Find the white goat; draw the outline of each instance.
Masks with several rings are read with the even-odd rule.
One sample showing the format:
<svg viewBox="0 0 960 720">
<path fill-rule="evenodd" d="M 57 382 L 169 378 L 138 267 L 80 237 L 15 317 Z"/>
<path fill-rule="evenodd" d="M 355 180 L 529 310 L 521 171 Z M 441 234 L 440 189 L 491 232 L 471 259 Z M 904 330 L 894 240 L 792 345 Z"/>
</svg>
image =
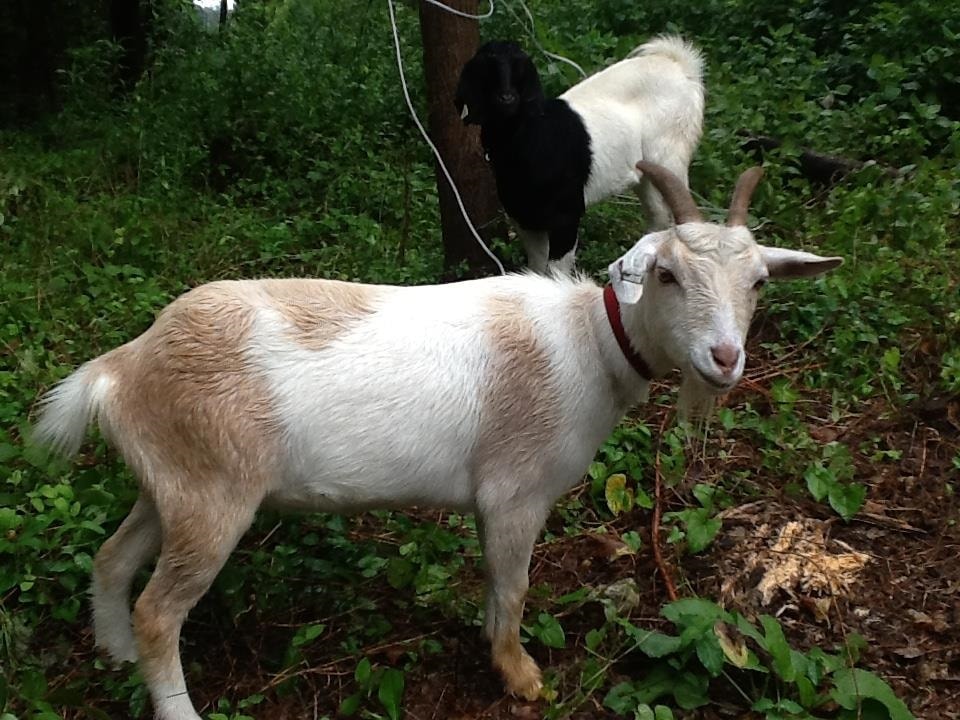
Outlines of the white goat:
<svg viewBox="0 0 960 720">
<path fill-rule="evenodd" d="M 532 548 L 553 502 L 580 479 L 595 452 L 629 407 L 644 398 L 651 378 L 680 367 L 684 385 L 705 398 L 731 389 L 745 365 L 743 345 L 760 287 L 766 279 L 811 276 L 838 266 L 843 260 L 759 246 L 745 226 L 746 204 L 760 173 L 748 170 L 737 187 L 726 227 L 702 222 L 684 183 L 657 165 L 638 164 L 661 191 L 675 214 L 677 227 L 646 235 L 610 267 L 611 285 L 603 289 L 586 279 L 519 275 L 424 287 L 391 287 L 318 280 L 223 281 L 204 285 L 173 301 L 142 336 L 85 364 L 45 396 L 34 439 L 69 454 L 76 451 L 92 418 L 138 476 L 141 492 L 130 514 L 97 554 L 93 574 L 93 606 L 96 642 L 118 661 L 138 661 L 161 720 L 197 720 L 182 671 L 177 642 L 187 613 L 206 591 L 261 505 L 308 511 L 350 512 L 417 505 L 476 512 L 488 579 L 485 625 L 494 661 L 511 692 L 533 700 L 542 688 L 540 670 L 518 641 Z M 134 573 L 159 551 L 156 568 L 130 614 L 130 591 Z"/>
<path fill-rule="evenodd" d="M 662 36 L 639 46 L 626 58 L 583 80 L 555 99 L 545 99 L 536 68 L 529 56 L 513 41 L 492 41 L 484 44 L 462 70 L 454 101 L 465 123 L 481 125 L 481 140 L 494 172 L 500 201 L 518 226 L 531 269 L 544 273 L 550 265 L 565 272 L 572 271 L 580 220 L 587 206 L 630 188 L 638 192 L 653 230 L 670 226 L 670 214 L 657 191 L 636 172 L 635 161 L 641 159 L 663 165 L 687 184 L 687 169 L 702 132 L 704 101 L 701 54 L 695 47 L 678 37 Z"/>
</svg>

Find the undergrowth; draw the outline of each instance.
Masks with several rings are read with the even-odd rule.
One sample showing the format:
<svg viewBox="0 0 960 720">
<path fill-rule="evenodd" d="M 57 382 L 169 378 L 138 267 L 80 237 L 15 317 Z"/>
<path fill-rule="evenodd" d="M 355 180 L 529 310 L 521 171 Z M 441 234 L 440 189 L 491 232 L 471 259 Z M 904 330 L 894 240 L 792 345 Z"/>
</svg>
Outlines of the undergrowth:
<svg viewBox="0 0 960 720">
<path fill-rule="evenodd" d="M 128 510 L 136 493 L 130 473 L 100 439 L 91 439 L 76 463 L 52 462 L 25 444 L 31 407 L 38 394 L 79 364 L 140 334 L 169 300 L 190 287 L 218 278 L 302 275 L 401 284 L 436 282 L 442 270 L 432 163 L 405 113 L 389 46 L 383 3 L 288 0 L 264 4 L 242 2 L 224 33 L 208 33 L 183 3 L 168 2 L 149 71 L 128 95 L 113 94 L 103 85 L 118 48 L 107 41 L 76 49 L 63 75 L 66 106 L 27 129 L 0 131 L 0 236 L 5 247 L 0 286 L 0 720 L 149 716 L 143 685 L 134 673 L 110 674 L 91 652 L 86 604 L 92 556 Z M 723 529 L 718 512 L 763 492 L 760 479 L 775 476 L 788 497 L 814 498 L 848 521 L 869 497 L 861 464 L 894 463 L 898 456 L 880 440 L 865 446 L 819 439 L 815 427 L 869 408 L 892 417 L 919 402 L 960 394 L 960 183 L 957 16 L 943 4 L 808 1 L 782 11 L 756 1 L 692 3 L 575 0 L 536 4 L 538 40 L 549 50 L 576 58 L 591 71 L 610 63 L 656 32 L 677 31 L 695 39 L 707 56 L 708 128 L 691 170 L 692 185 L 710 216 L 721 218 L 732 179 L 755 159 L 741 149 L 743 131 L 780 137 L 784 145 L 764 158 L 767 174 L 751 209 L 761 242 L 845 256 L 845 267 L 816 282 L 772 286 L 763 299 L 750 347 L 781 370 L 756 382 L 764 389 L 718 410 L 705 437 L 692 443 L 682 427 L 659 434 L 655 416 L 630 417 L 600 450 L 580 490 L 559 506 L 546 541 L 594 532 L 621 514 L 652 509 L 654 466 L 679 499 L 664 517 L 664 541 L 680 559 L 705 551 Z M 351 670 L 329 713 L 394 718 L 402 715 L 406 680 L 443 648 L 429 630 L 383 665 L 363 653 L 394 636 L 384 602 L 426 629 L 445 621 L 479 626 L 478 548 L 472 518 L 451 515 L 425 520 L 393 512 L 361 517 L 262 518 L 219 577 L 203 621 L 242 633 L 284 617 L 292 627 L 258 665 L 269 688 L 216 703 L 209 718 L 253 717 L 265 699 L 295 696 L 307 681 L 298 671 L 319 657 L 346 657 Z M 603 610 L 581 653 L 548 679 L 547 717 L 568 717 L 594 699 L 615 715 L 663 720 L 721 697 L 767 718 L 907 718 L 910 713 L 878 677 L 859 667 L 857 638 L 830 650 L 792 648 L 774 618 L 747 618 L 705 599 L 687 598 L 664 606 L 669 632 L 650 631 L 630 617 L 630 588 L 533 589 L 524 632 L 531 645 L 569 650 L 563 618 L 593 604 Z M 643 231 L 636 202 L 621 200 L 590 209 L 582 230 L 581 266 L 595 275 Z M 482 34 L 525 38 L 552 93 L 578 79 L 571 67 L 535 53 L 519 6 L 505 0 Z M 810 183 L 795 162 L 804 147 L 875 162 L 829 187 Z M 412 87 L 421 83 L 415 13 L 400 12 Z M 699 453 L 718 470 L 719 484 L 686 482 Z M 756 447 L 761 462 L 747 466 L 725 453 L 735 441 Z M 635 529 L 621 535 L 628 553 L 649 551 Z M 643 671 L 623 672 L 624 658 L 633 658 Z M 665 390 L 653 407 L 672 402 Z"/>
</svg>

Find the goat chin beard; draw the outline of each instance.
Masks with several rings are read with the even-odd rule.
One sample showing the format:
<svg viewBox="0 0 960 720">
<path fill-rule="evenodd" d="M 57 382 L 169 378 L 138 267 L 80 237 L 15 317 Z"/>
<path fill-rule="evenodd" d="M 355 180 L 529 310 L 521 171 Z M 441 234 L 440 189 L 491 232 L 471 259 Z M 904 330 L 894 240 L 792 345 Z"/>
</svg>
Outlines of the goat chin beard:
<svg viewBox="0 0 960 720">
<path fill-rule="evenodd" d="M 683 374 L 678 394 L 678 414 L 681 421 L 697 425 L 704 423 L 713 409 L 718 392 L 705 383 L 696 379 L 695 372 L 691 371 Z"/>
</svg>

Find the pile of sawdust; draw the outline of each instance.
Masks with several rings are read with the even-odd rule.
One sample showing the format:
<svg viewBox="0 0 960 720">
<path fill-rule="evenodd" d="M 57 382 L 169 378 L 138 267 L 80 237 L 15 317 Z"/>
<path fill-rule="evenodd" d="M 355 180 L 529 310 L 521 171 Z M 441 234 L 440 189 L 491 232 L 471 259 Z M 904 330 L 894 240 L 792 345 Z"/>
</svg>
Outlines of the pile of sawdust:
<svg viewBox="0 0 960 720">
<path fill-rule="evenodd" d="M 826 603 L 816 603 L 821 611 L 829 607 L 829 599 L 846 595 L 870 557 L 855 550 L 845 543 L 834 539 L 829 544 L 841 548 L 843 552 L 831 552 L 825 533 L 826 523 L 811 518 L 798 521 L 791 521 L 779 526 L 779 532 L 767 522 L 759 526 L 752 538 L 758 547 L 746 558 L 746 575 L 761 569 L 763 573 L 754 590 L 760 595 L 761 604 L 768 607 L 780 592 L 795 600 L 801 595 L 808 599 L 825 599 Z M 730 577 L 722 584 L 722 592 L 728 596 L 732 595 L 735 584 L 741 577 Z"/>
</svg>

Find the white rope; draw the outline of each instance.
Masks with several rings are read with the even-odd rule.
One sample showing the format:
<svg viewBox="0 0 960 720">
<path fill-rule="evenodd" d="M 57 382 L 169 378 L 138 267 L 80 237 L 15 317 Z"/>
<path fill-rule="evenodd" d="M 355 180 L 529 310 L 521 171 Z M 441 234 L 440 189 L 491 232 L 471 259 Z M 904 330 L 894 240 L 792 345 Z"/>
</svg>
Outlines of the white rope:
<svg viewBox="0 0 960 720">
<path fill-rule="evenodd" d="M 424 0 L 428 3 L 439 7 L 452 14 L 469 19 L 485 19 L 491 17 L 494 11 L 494 0 L 489 0 L 490 8 L 485 14 L 477 15 L 468 14 L 450 7 L 438 0 Z"/>
<path fill-rule="evenodd" d="M 455 196 L 458 206 L 468 227 L 483 250 L 495 263 L 501 274 L 507 274 L 501 262 L 488 247 L 480 236 L 470 219 L 456 185 L 443 160 L 440 153 L 422 124 L 417 114 L 410 97 L 404 73 L 398 29 L 396 21 L 393 0 L 387 0 L 393 35 L 397 62 L 403 93 L 408 108 L 417 127 L 432 151 Z M 435 0 L 426 0 L 455 14 L 462 14 Z M 493 12 L 493 1 L 491 0 L 490 14 Z M 465 17 L 487 17 L 485 16 L 470 16 Z"/>
<path fill-rule="evenodd" d="M 548 51 L 542 46 L 537 37 L 534 17 L 524 0 L 516 0 L 523 9 L 529 21 L 529 29 L 525 26 L 534 44 L 541 53 L 548 57 L 565 63 L 571 66 L 577 70 L 581 76 L 585 78 L 587 74 L 580 65 L 566 57 Z M 515 11 L 509 4 L 507 6 L 516 18 L 517 16 Z"/>
</svg>

